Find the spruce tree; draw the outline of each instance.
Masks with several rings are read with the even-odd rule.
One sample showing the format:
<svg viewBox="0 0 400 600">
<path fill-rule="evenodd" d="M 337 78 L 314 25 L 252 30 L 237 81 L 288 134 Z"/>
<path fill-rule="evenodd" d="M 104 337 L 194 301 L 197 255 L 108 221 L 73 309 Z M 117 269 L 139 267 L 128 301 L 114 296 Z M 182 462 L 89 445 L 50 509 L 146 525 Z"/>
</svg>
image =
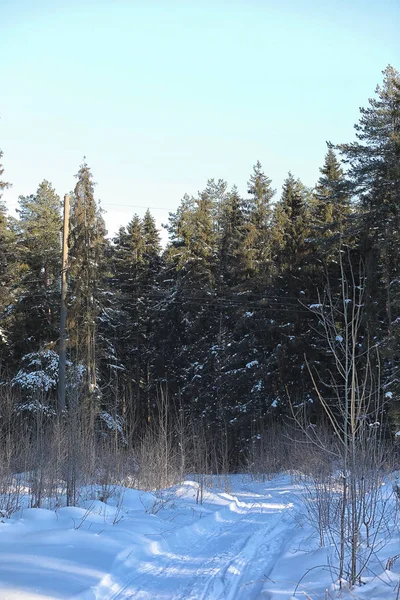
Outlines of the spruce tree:
<svg viewBox="0 0 400 600">
<path fill-rule="evenodd" d="M 168 382 L 170 393 L 174 394 L 179 390 L 182 370 L 180 351 L 186 344 L 181 275 L 185 270 L 186 263 L 189 259 L 191 251 L 191 240 L 193 228 L 193 217 L 195 198 L 185 194 L 176 212 L 169 215 L 169 222 L 165 226 L 169 235 L 169 242 L 163 254 L 164 267 L 161 273 L 159 281 L 159 287 L 162 291 L 163 299 L 161 303 L 163 318 L 158 321 L 156 336 L 159 341 L 159 350 L 157 354 L 157 377 Z"/>
<path fill-rule="evenodd" d="M 336 156 L 331 144 L 328 144 L 328 151 L 325 157 L 324 165 L 320 170 L 321 175 L 314 189 L 314 197 L 313 212 L 312 216 L 313 222 L 318 229 L 317 234 L 319 238 L 326 237 L 331 237 L 343 233 L 345 226 L 350 214 L 350 205 L 348 192 L 343 170 Z"/>
<path fill-rule="evenodd" d="M 160 267 L 161 259 L 160 257 L 161 253 L 161 240 L 159 231 L 154 218 L 151 214 L 149 209 L 147 209 L 142 221 L 142 229 L 144 245 L 144 261 L 147 274 L 146 279 L 151 282 L 155 281 L 157 275 Z"/>
<path fill-rule="evenodd" d="M 86 381 L 88 390 L 93 391 L 97 388 L 97 367 L 100 351 L 98 333 L 99 317 L 101 313 L 101 303 L 104 291 L 105 265 L 105 259 L 107 244 L 105 237 L 106 232 L 103 217 L 94 197 L 94 185 L 93 178 L 88 165 L 85 161 L 81 166 L 76 176 L 78 180 L 72 198 L 69 243 L 70 250 L 69 254 L 70 260 L 69 272 L 70 276 L 69 293 L 68 328 L 71 354 L 76 362 L 83 364 L 86 370 Z"/>
<path fill-rule="evenodd" d="M 309 231 L 308 209 L 307 202 L 307 190 L 304 185 L 289 172 L 288 176 L 284 182 L 280 201 L 276 204 L 274 212 L 273 233 L 274 248 L 280 269 L 284 269 L 292 272 L 298 269 L 298 264 L 302 257 L 307 247 L 306 239 Z"/>
<path fill-rule="evenodd" d="M 219 271 L 218 278 L 219 284 L 225 291 L 234 288 L 240 284 L 245 276 L 245 258 L 244 241 L 247 232 L 244 201 L 240 196 L 236 186 L 234 186 L 222 206 L 220 218 L 220 233 L 218 241 Z"/>
<path fill-rule="evenodd" d="M 206 195 L 212 204 L 213 207 L 212 212 L 213 221 L 217 234 L 221 228 L 221 221 L 223 206 L 227 198 L 228 192 L 227 194 L 228 183 L 222 179 L 214 180 L 216 179 L 209 179 L 203 193 Z"/>
<path fill-rule="evenodd" d="M 142 317 L 141 304 L 141 299 L 146 292 L 143 288 L 144 243 L 140 219 L 138 215 L 134 216 L 125 229 L 123 226 L 114 240 L 114 247 L 112 258 L 113 283 L 112 288 L 115 292 L 116 312 L 112 327 L 114 334 L 113 344 L 118 367 L 123 369 L 115 372 L 119 377 L 121 388 L 121 395 L 125 400 L 122 410 L 128 425 L 143 418 L 145 409 L 142 405 L 142 395 L 143 381 L 141 371 L 141 349 L 144 325 Z"/>
<path fill-rule="evenodd" d="M 144 386 L 147 420 L 150 416 L 150 404 L 152 399 L 156 397 L 157 391 L 157 364 L 158 342 L 156 334 L 156 326 L 159 316 L 159 304 L 163 297 L 162 289 L 159 285 L 159 279 L 163 265 L 161 255 L 161 241 L 160 234 L 155 221 L 149 210 L 147 210 L 142 221 L 142 229 L 144 244 L 144 250 L 143 254 L 144 264 L 142 281 L 143 297 L 143 319 L 144 325 L 141 358 Z"/>
<path fill-rule="evenodd" d="M 271 261 L 271 243 L 270 226 L 272 211 L 271 201 L 275 194 L 275 190 L 271 188 L 271 181 L 263 172 L 261 163 L 258 160 L 256 164 L 253 168 L 253 172 L 248 183 L 248 193 L 250 196 L 246 203 L 247 229 L 244 244 L 246 250 L 248 267 L 248 276 L 252 276 L 256 275 L 263 282 L 267 281 L 270 273 Z"/>
<path fill-rule="evenodd" d="M 161 250 L 160 238 L 155 221 L 147 210 L 142 221 L 136 214 L 126 228 L 122 227 L 114 240 L 112 259 L 112 308 L 111 316 L 112 346 L 115 352 L 121 396 L 125 399 L 122 411 L 129 426 L 139 422 L 144 423 L 148 421 L 150 414 L 150 393 L 155 392 L 154 371 L 154 363 L 157 350 L 154 338 L 154 317 L 153 310 L 159 300 L 156 283 L 161 264 L 160 254 Z"/>
<path fill-rule="evenodd" d="M 310 242 L 310 191 L 290 173 L 284 182 L 280 201 L 275 206 L 273 220 L 273 238 L 274 260 L 276 276 L 274 294 L 276 302 L 271 307 L 270 313 L 272 320 L 270 334 L 272 349 L 269 359 L 270 370 L 273 374 L 271 385 L 280 401 L 279 408 L 284 410 L 287 399 L 287 389 L 298 400 L 303 401 L 307 391 L 308 380 L 304 371 L 304 354 L 308 352 L 309 324 L 300 303 L 306 303 L 308 298 L 315 297 L 316 292 L 315 259 Z"/>
<path fill-rule="evenodd" d="M 207 192 L 203 190 L 197 198 L 184 197 L 178 210 L 171 218 L 168 228 L 171 241 L 165 252 L 165 266 L 163 277 L 166 284 L 163 307 L 165 319 L 157 335 L 164 340 L 162 347 L 165 375 L 171 383 L 171 389 L 179 393 L 188 410 L 201 411 L 207 401 L 201 390 L 205 388 L 210 371 L 202 373 L 201 377 L 195 376 L 196 365 L 203 365 L 210 356 L 209 349 L 216 341 L 218 333 L 218 318 L 215 306 L 215 286 L 217 243 L 217 234 L 215 205 L 213 200 Z"/>
</svg>

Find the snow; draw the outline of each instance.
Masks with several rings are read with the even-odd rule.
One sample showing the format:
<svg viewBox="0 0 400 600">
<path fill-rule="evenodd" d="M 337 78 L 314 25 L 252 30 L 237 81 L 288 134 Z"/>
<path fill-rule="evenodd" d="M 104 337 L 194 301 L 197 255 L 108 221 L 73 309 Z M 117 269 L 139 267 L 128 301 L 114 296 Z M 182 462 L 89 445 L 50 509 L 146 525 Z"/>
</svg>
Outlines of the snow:
<svg viewBox="0 0 400 600">
<path fill-rule="evenodd" d="M 251 393 L 258 392 L 256 391 L 261 391 L 263 384 L 261 380 L 260 380 L 252 386 Z"/>
<path fill-rule="evenodd" d="M 39 352 L 27 354 L 21 359 L 24 367 L 18 371 L 12 382 L 13 385 L 18 385 L 23 389 L 40 389 L 44 391 L 48 391 L 56 386 L 59 366 L 58 361 L 58 354 L 51 350 L 44 350 Z"/>
<path fill-rule="evenodd" d="M 104 411 L 99 414 L 100 418 L 106 425 L 110 430 L 117 431 L 123 435 L 123 417 L 119 416 L 114 417 L 108 413 L 108 412 Z"/>
<path fill-rule="evenodd" d="M 289 475 L 280 475 L 269 481 L 257 481 L 243 475 L 229 476 L 192 476 L 182 484 L 154 493 L 115 486 L 106 504 L 98 498 L 104 498 L 104 488 L 83 488 L 79 506 L 52 510 L 26 507 L 0 523 L 0 599 L 5 600 L 43 600 L 72 598 L 76 600 L 293 600 L 304 598 L 322 598 L 350 600 L 385 600 L 395 598 L 400 581 L 400 561 L 396 561 L 399 543 L 399 528 L 387 522 L 394 533 L 392 539 L 385 539 L 386 529 L 372 562 L 371 569 L 364 574 L 363 585 L 349 590 L 337 588 L 334 568 L 329 567 L 333 559 L 332 547 L 321 548 L 304 500 L 304 482 L 292 480 Z"/>
<path fill-rule="evenodd" d="M 246 368 L 249 369 L 250 369 L 255 366 L 258 366 L 259 362 L 258 360 L 255 360 L 251 361 L 246 364 Z"/>
</svg>

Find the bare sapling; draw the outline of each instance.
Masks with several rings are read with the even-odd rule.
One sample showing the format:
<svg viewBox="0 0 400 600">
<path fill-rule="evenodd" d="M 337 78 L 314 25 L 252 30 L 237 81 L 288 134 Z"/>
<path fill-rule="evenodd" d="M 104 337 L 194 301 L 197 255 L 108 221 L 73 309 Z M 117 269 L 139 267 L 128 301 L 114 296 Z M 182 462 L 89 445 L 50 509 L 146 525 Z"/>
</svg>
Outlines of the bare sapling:
<svg viewBox="0 0 400 600">
<path fill-rule="evenodd" d="M 386 461 L 386 447 L 384 437 L 384 402 L 382 393 L 379 348 L 370 342 L 365 321 L 364 303 L 365 299 L 365 281 L 362 265 L 356 274 L 349 263 L 349 276 L 345 272 L 341 251 L 340 257 L 341 289 L 339 297 L 334 298 L 328 284 L 318 303 L 310 308 L 318 317 L 318 331 L 325 342 L 326 350 L 332 359 L 329 386 L 315 367 L 306 362 L 316 395 L 326 415 L 336 442 L 332 454 L 340 469 L 338 493 L 340 505 L 339 514 L 336 509 L 332 512 L 339 518 L 338 535 L 335 535 L 336 524 L 330 523 L 331 534 L 336 543 L 339 562 L 339 581 L 346 579 L 352 586 L 358 582 L 368 563 L 364 549 L 373 545 L 374 533 L 384 520 L 384 516 L 377 513 L 381 486 L 380 478 Z M 307 438 L 319 448 L 324 446 L 316 433 L 304 427 L 304 422 L 301 426 Z M 327 501 L 332 503 L 334 494 L 329 491 Z"/>
</svg>

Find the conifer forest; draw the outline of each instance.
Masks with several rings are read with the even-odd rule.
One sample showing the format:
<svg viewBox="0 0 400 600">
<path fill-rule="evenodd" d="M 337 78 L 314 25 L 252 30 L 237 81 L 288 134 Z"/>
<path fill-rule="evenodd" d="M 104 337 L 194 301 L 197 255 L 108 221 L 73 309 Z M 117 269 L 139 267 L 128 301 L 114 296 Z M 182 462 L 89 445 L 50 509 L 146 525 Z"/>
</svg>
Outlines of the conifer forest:
<svg viewBox="0 0 400 600">
<path fill-rule="evenodd" d="M 79 166 L 70 195 L 68 258 L 66 405 L 61 415 L 58 406 L 61 247 L 64 191 L 55 190 L 46 179 L 29 195 L 20 198 L 16 217 L 0 199 L 0 343 L 1 469 L 11 472 L 34 470 L 38 464 L 37 483 L 49 467 L 66 473 L 68 500 L 72 504 L 79 473 L 125 470 L 154 478 L 150 462 L 165 460 L 161 478 L 169 481 L 172 471 L 231 472 L 256 466 L 261 459 L 279 466 L 302 458 L 292 455 L 294 446 L 314 435 L 325 446 L 348 434 L 369 443 L 371 431 L 377 444 L 396 456 L 400 422 L 400 73 L 388 65 L 372 98 L 360 110 L 354 141 L 337 140 L 321 143 L 320 178 L 315 182 L 303 181 L 300 173 L 289 172 L 281 190 L 274 189 L 274 172 L 256 158 L 247 182 L 247 194 L 241 195 L 233 182 L 210 178 L 200 192 L 189 190 L 165 224 L 169 239 L 165 248 L 150 209 L 143 217 L 133 214 L 112 239 L 107 234 L 102 209 L 96 198 L 96 183 L 102 173 L 93 173 L 86 160 Z M 7 180 L 7 154 L 0 153 L 0 193 L 14 182 Z"/>
</svg>

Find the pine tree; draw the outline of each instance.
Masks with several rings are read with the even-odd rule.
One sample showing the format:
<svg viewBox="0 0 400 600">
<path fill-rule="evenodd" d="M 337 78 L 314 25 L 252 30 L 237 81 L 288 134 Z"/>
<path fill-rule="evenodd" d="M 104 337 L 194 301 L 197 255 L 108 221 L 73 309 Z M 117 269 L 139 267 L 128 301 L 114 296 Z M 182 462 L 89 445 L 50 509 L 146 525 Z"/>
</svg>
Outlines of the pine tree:
<svg viewBox="0 0 400 600">
<path fill-rule="evenodd" d="M 60 215 L 61 207 L 60 199 L 49 182 L 45 180 L 39 186 L 36 194 L 19 198 L 19 219 L 16 224 L 21 275 L 19 289 L 19 300 L 15 308 L 16 321 L 14 335 L 18 356 L 53 346 L 58 336 L 59 277 L 61 265 L 60 234 L 62 224 Z"/>
<path fill-rule="evenodd" d="M 399 281 L 400 269 L 400 261 L 392 260 L 398 256 L 398 233 L 400 222 L 400 73 L 389 65 L 383 72 L 383 85 L 376 88 L 376 97 L 369 100 L 369 107 L 360 109 L 361 116 L 359 122 L 355 126 L 357 141 L 349 144 L 341 144 L 337 146 L 349 168 L 348 176 L 353 192 L 359 199 L 359 227 L 363 234 L 363 246 L 374 254 L 378 247 L 381 258 L 382 272 L 374 274 L 381 276 L 382 286 L 386 291 L 387 317 L 387 329 L 390 338 L 392 334 L 393 308 L 394 298 L 399 295 L 394 282 Z"/>
<path fill-rule="evenodd" d="M 3 152 L 0 149 L 0 316 L 1 320 L 0 325 L 0 358 L 3 358 L 4 353 L 9 354 L 6 350 L 8 346 L 7 342 L 9 337 L 8 333 L 10 317 L 9 311 L 7 310 L 12 300 L 11 288 L 15 279 L 14 275 L 15 251 L 15 237 L 12 230 L 9 226 L 6 206 L 2 198 L 3 191 L 8 188 L 11 184 L 1 180 L 4 170 L 2 163 Z"/>
<path fill-rule="evenodd" d="M 400 332 L 397 325 L 400 313 L 400 236 L 400 87 L 400 73 L 389 65 L 383 72 L 383 85 L 376 88 L 376 97 L 369 100 L 369 107 L 360 109 L 361 115 L 359 123 L 355 125 L 357 141 L 349 144 L 340 144 L 338 148 L 349 167 L 348 176 L 354 194 L 358 199 L 358 219 L 360 235 L 360 244 L 367 271 L 367 284 L 366 297 L 369 328 L 377 340 L 386 330 L 385 351 L 384 372 L 389 381 L 396 382 L 398 378 L 396 365 L 398 361 Z M 398 405 L 399 389 L 394 383 L 392 407 Z M 385 312 L 379 307 L 385 307 Z M 400 419 L 396 417 L 398 425 Z"/>
<path fill-rule="evenodd" d="M 3 181 L 0 179 L 0 197 L 1 205 L 2 209 L 5 210 L 5 207 L 2 200 L 2 195 L 4 190 L 9 188 L 10 187 L 10 183 Z M 1 162 L 0 163 L 0 178 L 1 178 L 2 177 L 4 172 L 4 168 Z M 0 150 L 0 161 L 1 161 L 3 157 L 3 153 L 1 149 Z"/>
<path fill-rule="evenodd" d="M 377 97 L 369 100 L 369 107 L 360 109 L 361 117 L 359 123 L 355 125 L 356 135 L 359 141 L 348 144 L 341 144 L 337 146 L 345 161 L 350 166 L 348 175 L 353 186 L 353 192 L 361 196 L 367 210 L 372 211 L 375 219 L 379 218 L 380 212 L 384 218 L 388 207 L 392 209 L 394 204 L 399 201 L 400 191 L 400 76 L 398 71 L 389 65 L 383 72 L 383 85 L 376 88 Z"/>
<path fill-rule="evenodd" d="M 7 304 L 9 293 L 8 287 L 6 283 L 8 276 L 8 243 L 10 234 L 8 224 L 7 210 L 4 202 L 2 199 L 2 194 L 4 190 L 8 188 L 10 184 L 0 179 L 0 274 L 0 279 L 2 283 L 0 286 L 0 310 L 4 309 Z M 1 162 L 0 163 L 0 178 L 1 178 L 4 172 L 4 169 Z M 0 150 L 0 161 L 1 161 L 4 153 Z"/>
</svg>

